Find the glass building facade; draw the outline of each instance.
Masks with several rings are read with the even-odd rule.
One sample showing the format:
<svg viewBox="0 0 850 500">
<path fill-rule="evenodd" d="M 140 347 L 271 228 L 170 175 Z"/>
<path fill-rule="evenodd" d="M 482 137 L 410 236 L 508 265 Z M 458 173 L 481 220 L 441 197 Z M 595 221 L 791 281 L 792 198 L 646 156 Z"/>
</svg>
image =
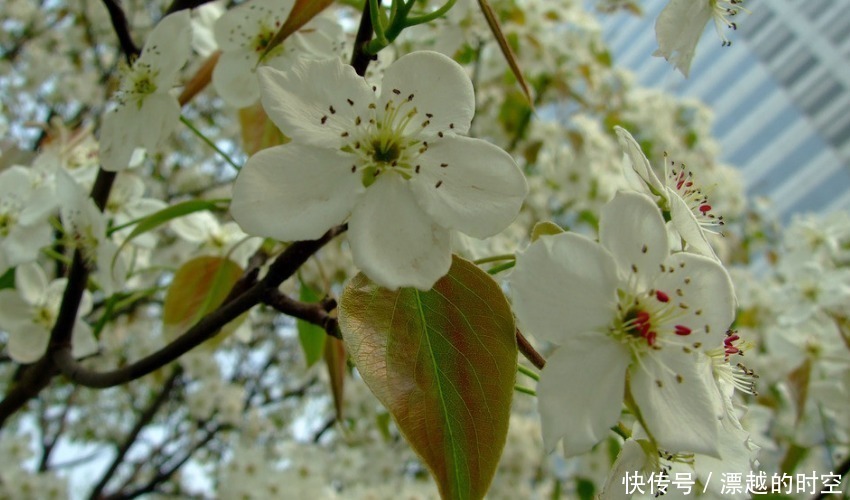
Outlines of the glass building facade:
<svg viewBox="0 0 850 500">
<path fill-rule="evenodd" d="M 617 61 L 634 72 L 640 84 L 699 99 L 707 103 L 716 113 L 714 133 L 721 143 L 723 160 L 741 168 L 750 195 L 770 197 L 780 218 L 787 219 L 799 212 L 850 209 L 850 3 L 843 0 L 751 0 L 744 3 L 749 12 L 737 15 L 738 31 L 726 34 L 733 42 L 732 47 L 722 47 L 711 22 L 701 41 L 687 80 L 662 59 L 650 56 L 657 47 L 654 34 L 654 21 L 668 0 L 644 0 L 644 17 L 620 13 L 603 20 L 604 33 Z"/>
</svg>

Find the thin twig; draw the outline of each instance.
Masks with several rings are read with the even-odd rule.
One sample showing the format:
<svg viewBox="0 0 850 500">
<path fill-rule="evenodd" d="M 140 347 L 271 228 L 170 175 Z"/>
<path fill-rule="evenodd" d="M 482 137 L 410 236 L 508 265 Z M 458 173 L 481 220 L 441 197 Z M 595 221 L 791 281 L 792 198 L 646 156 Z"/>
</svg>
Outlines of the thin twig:
<svg viewBox="0 0 850 500">
<path fill-rule="evenodd" d="M 324 301 L 320 303 L 306 303 L 297 301 L 289 297 L 278 290 L 274 288 L 264 299 L 264 303 L 283 313 L 321 327 L 330 335 L 342 339 L 336 319 L 328 313 L 336 307 L 335 301 Z"/>
<path fill-rule="evenodd" d="M 350 62 L 358 75 L 364 76 L 369 63 L 377 57 L 366 52 L 366 47 L 371 40 L 373 35 L 373 28 L 371 18 L 370 5 L 370 1 L 364 1 L 364 8 L 354 43 L 352 55 Z"/>
<path fill-rule="evenodd" d="M 109 13 L 112 24 L 128 64 L 132 64 L 133 60 L 139 55 L 140 51 L 138 47 L 133 41 L 129 31 L 129 25 L 125 14 L 123 10 L 116 0 L 103 0 L 104 5 Z"/>
<path fill-rule="evenodd" d="M 516 331 L 516 338 L 519 351 L 536 367 L 541 370 L 543 369 L 546 363 L 545 359 L 538 353 L 518 329 Z"/>
<path fill-rule="evenodd" d="M 324 245 L 347 229 L 346 224 L 331 229 L 322 237 L 316 240 L 297 242 L 290 245 L 272 264 L 267 274 L 258 282 L 243 292 L 240 288 L 241 280 L 235 284 L 230 294 L 221 307 L 205 316 L 201 320 L 175 340 L 152 354 L 124 367 L 105 372 L 90 370 L 78 363 L 72 356 L 70 343 L 53 352 L 53 360 L 65 376 L 73 382 L 92 388 L 105 388 L 123 384 L 142 377 L 168 364 L 217 334 L 222 327 L 263 300 L 284 281 L 293 275 L 304 262 Z"/>
<path fill-rule="evenodd" d="M 103 490 L 116 471 L 123 461 L 127 453 L 136 441 L 142 430 L 151 422 L 158 411 L 168 400 L 174 387 L 182 372 L 179 368 L 174 370 L 157 396 L 142 412 L 139 416 L 134 426 L 122 443 L 118 447 L 117 454 L 110 465 L 102 476 L 100 481 L 95 485 L 90 494 L 89 499 L 94 500 L 100 497 Z"/>
</svg>

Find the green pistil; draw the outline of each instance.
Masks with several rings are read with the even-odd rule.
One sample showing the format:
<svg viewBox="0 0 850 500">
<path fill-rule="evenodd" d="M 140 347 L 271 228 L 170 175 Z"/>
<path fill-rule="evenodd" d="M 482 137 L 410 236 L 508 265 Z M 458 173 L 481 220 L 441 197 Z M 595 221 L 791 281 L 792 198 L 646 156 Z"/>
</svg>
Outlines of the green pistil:
<svg viewBox="0 0 850 500">
<path fill-rule="evenodd" d="M 380 163 L 390 163 L 399 159 L 401 155 L 401 147 L 394 141 L 388 142 L 388 143 L 380 141 L 379 139 L 374 139 L 372 143 L 373 152 L 372 156 L 374 161 Z"/>
</svg>

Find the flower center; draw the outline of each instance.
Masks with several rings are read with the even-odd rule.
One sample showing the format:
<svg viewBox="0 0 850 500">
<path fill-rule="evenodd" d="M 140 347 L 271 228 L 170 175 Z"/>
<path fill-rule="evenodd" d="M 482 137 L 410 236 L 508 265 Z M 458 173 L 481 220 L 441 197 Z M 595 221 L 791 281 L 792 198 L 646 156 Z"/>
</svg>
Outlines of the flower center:
<svg viewBox="0 0 850 500">
<path fill-rule="evenodd" d="M 667 186 L 673 189 L 684 201 L 696 218 L 701 227 L 705 229 L 712 227 L 725 225 L 723 216 L 718 216 L 713 213 L 713 208 L 707 197 L 693 179 L 693 173 L 682 163 L 677 164 L 676 162 L 671 160 L 667 182 Z M 665 162 L 667 160 L 665 152 Z"/>
<path fill-rule="evenodd" d="M 678 314 L 677 308 L 672 305 L 670 298 L 666 293 L 660 290 L 650 290 L 643 295 L 629 297 L 621 292 L 621 301 L 618 305 L 618 309 L 622 312 L 619 319 L 611 330 L 612 334 L 617 338 L 628 343 L 640 353 L 646 348 L 655 349 L 660 349 L 659 340 L 668 340 L 663 338 L 659 339 L 659 332 L 667 333 L 670 329 L 675 336 L 687 336 L 692 333 L 692 329 L 684 325 L 678 324 L 672 324 Z"/>
<path fill-rule="evenodd" d="M 371 144 L 373 150 L 372 157 L 376 163 L 390 163 L 399 159 L 401 155 L 401 147 L 396 142 L 392 142 L 385 144 L 376 139 Z"/>
<path fill-rule="evenodd" d="M 341 134 L 350 141 L 341 150 L 357 155 L 359 162 L 351 166 L 351 172 L 361 172 L 363 185 L 367 187 L 374 183 L 377 177 L 385 172 L 393 172 L 408 180 L 420 172 L 421 166 L 415 161 L 428 147 L 428 142 L 420 138 L 420 131 L 429 125 L 430 116 L 426 114 L 427 120 L 418 128 L 409 126 L 419 113 L 413 102 L 414 94 L 402 98 L 400 90 L 392 90 L 399 98 L 388 100 L 381 110 L 374 102 L 368 106 L 370 117 L 355 116 L 354 128 Z M 332 105 L 329 109 L 331 116 L 337 112 Z"/>
</svg>

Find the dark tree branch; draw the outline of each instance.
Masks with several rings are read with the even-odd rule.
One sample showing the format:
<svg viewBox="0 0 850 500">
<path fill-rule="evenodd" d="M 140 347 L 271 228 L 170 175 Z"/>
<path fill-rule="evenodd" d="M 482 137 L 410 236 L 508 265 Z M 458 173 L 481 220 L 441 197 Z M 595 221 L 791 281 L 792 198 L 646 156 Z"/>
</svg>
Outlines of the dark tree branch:
<svg viewBox="0 0 850 500">
<path fill-rule="evenodd" d="M 347 229 L 346 224 L 331 229 L 322 237 L 316 240 L 296 242 L 290 245 L 272 264 L 267 274 L 259 281 L 240 294 L 239 289 L 244 280 L 236 283 L 228 298 L 220 308 L 207 315 L 178 338 L 158 351 L 127 366 L 107 372 L 100 372 L 87 369 L 77 362 L 72 355 L 70 343 L 59 346 L 53 353 L 53 360 L 64 375 L 73 382 L 92 388 L 105 388 L 123 384 L 135 380 L 156 370 L 177 359 L 184 354 L 217 334 L 223 326 L 262 301 L 284 281 L 293 275 L 304 262 L 324 245 Z"/>
<path fill-rule="evenodd" d="M 94 500 L 100 497 L 103 490 L 115 472 L 121 464 L 130 448 L 133 446 L 142 430 L 151 422 L 156 414 L 168 399 L 182 372 L 179 368 L 174 370 L 159 393 L 150 404 L 139 416 L 133 428 L 118 448 L 116 456 L 108 468 L 90 494 L 89 499 Z"/>
<path fill-rule="evenodd" d="M 56 425 L 56 429 L 52 436 L 48 436 L 48 431 L 50 426 L 50 422 L 46 417 L 45 413 L 42 413 L 41 421 L 42 435 L 42 452 L 37 471 L 44 472 L 50 468 L 50 461 L 51 455 L 58 441 L 64 432 L 66 427 L 67 419 L 68 414 L 72 406 L 76 393 L 76 388 L 74 388 L 67 397 Z M 48 411 L 45 406 L 43 412 Z M 41 403 L 46 406 L 46 401 Z"/>
<path fill-rule="evenodd" d="M 40 360 L 22 370 L 22 375 L 16 384 L 8 391 L 0 405 L 0 429 L 10 416 L 19 410 L 49 384 L 52 378 L 58 372 L 51 358 L 52 350 L 70 350 L 71 336 L 82 296 L 87 284 L 88 272 L 80 251 L 75 251 L 68 277 L 68 283 L 65 290 L 57 319 L 52 330 L 47 354 Z M 101 211 L 105 205 L 115 178 L 115 173 L 100 169 L 90 195 Z"/>
<path fill-rule="evenodd" d="M 191 458 L 194 453 L 205 446 L 216 436 L 218 432 L 225 428 L 221 425 L 217 425 L 211 429 L 206 429 L 204 437 L 188 449 L 185 453 L 183 457 L 167 468 L 158 470 L 154 476 L 146 485 L 126 493 L 118 492 L 102 497 L 105 500 L 131 499 L 145 494 L 154 492 L 158 486 L 167 481 Z"/>
<path fill-rule="evenodd" d="M 357 74 L 363 77 L 370 62 L 376 59 L 376 56 L 368 54 L 365 49 L 372 38 L 373 32 L 370 9 L 370 2 L 367 0 L 364 3 L 364 7 L 354 44 L 350 63 L 354 68 Z"/>
<path fill-rule="evenodd" d="M 133 60 L 139 55 L 140 49 L 134 43 L 130 34 L 128 21 L 124 12 L 117 0 L 102 0 L 110 16 L 111 22 L 120 44 L 123 53 L 128 64 L 132 64 Z"/>
<path fill-rule="evenodd" d="M 339 329 L 336 318 L 329 314 L 330 311 L 336 308 L 336 302 L 333 300 L 316 303 L 306 303 L 297 301 L 289 297 L 278 290 L 275 289 L 270 291 L 264 299 L 264 303 L 285 314 L 303 320 L 321 327 L 330 335 L 341 339 L 341 335 Z"/>
<path fill-rule="evenodd" d="M 546 363 L 545 359 L 534 348 L 518 329 L 516 331 L 516 338 L 519 351 L 536 367 L 541 370 L 543 369 Z"/>
<path fill-rule="evenodd" d="M 189 9 L 193 9 L 203 5 L 214 0 L 174 0 L 164 13 L 164 15 L 168 15 L 181 10 Z"/>
</svg>

